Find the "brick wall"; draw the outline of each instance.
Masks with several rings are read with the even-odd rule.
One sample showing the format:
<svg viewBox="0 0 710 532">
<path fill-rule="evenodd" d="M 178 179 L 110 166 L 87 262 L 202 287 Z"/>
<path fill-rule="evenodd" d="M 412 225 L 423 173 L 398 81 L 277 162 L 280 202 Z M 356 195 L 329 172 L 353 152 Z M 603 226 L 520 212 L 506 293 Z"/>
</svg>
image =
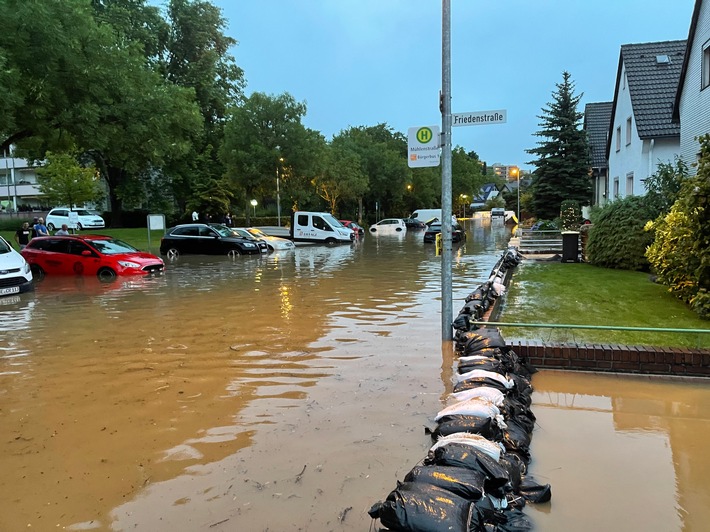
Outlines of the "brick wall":
<svg viewBox="0 0 710 532">
<path fill-rule="evenodd" d="M 507 343 L 518 355 L 527 357 L 530 363 L 538 369 L 555 369 L 664 375 L 691 376 L 710 377 L 710 350 L 645 346 L 630 346 L 614 344 L 596 344 L 590 345 L 571 343 L 554 344 L 531 340 Z"/>
</svg>

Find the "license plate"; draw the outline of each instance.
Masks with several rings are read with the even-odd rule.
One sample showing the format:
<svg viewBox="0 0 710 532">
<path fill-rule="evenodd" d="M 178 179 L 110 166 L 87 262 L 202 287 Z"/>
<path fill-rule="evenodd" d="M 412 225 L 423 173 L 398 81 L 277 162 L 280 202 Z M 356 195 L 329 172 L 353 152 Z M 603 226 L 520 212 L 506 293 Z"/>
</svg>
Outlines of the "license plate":
<svg viewBox="0 0 710 532">
<path fill-rule="evenodd" d="M 19 285 L 14 287 L 0 288 L 0 296 L 4 295 L 15 294 L 19 293 L 20 291 Z"/>
</svg>

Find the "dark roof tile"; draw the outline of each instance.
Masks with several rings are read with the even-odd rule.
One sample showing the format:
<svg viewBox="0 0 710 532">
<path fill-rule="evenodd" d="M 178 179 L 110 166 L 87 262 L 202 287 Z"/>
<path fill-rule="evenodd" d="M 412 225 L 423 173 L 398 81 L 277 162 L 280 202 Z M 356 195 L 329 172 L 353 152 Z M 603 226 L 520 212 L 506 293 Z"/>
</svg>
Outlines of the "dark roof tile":
<svg viewBox="0 0 710 532">
<path fill-rule="evenodd" d="M 606 149 L 607 137 L 610 126 L 613 102 L 598 102 L 585 104 L 584 123 L 584 128 L 587 132 L 591 154 L 592 163 L 592 167 L 597 168 L 606 168 L 608 165 L 606 157 Z"/>
</svg>

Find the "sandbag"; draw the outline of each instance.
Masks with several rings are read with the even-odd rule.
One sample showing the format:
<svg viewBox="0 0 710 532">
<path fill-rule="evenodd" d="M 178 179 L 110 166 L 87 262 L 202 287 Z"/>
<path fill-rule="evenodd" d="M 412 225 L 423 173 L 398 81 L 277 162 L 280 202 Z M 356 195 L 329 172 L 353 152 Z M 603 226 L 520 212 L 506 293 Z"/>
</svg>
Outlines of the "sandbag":
<svg viewBox="0 0 710 532">
<path fill-rule="evenodd" d="M 441 418 L 436 427 L 432 432 L 432 438 L 435 440 L 443 436 L 447 436 L 458 433 L 463 433 L 478 434 L 489 440 L 499 440 L 503 437 L 503 432 L 494 419 L 487 417 L 483 417 L 468 415 L 452 415 Z"/>
<path fill-rule="evenodd" d="M 474 501 L 480 499 L 483 495 L 485 476 L 482 472 L 458 467 L 430 465 L 415 466 L 404 478 L 404 482 L 417 482 L 429 484 L 445 489 L 468 500 Z"/>
<path fill-rule="evenodd" d="M 397 488 L 390 493 L 385 501 L 374 505 L 368 513 L 375 519 L 379 518 L 382 524 L 392 531 L 423 532 L 437 532 L 441 531 L 462 532 L 469 532 L 469 526 L 474 509 L 474 503 L 444 489 L 433 485 L 415 482 L 398 483 Z"/>
<path fill-rule="evenodd" d="M 462 374 L 477 369 L 498 373 L 506 376 L 507 370 L 502 362 L 494 358 L 489 357 L 485 357 L 477 360 L 470 360 L 464 361 L 460 360 L 457 369 L 458 373 Z M 467 357 L 465 358 L 469 359 L 472 357 Z"/>
<path fill-rule="evenodd" d="M 550 484 L 540 484 L 531 476 L 524 476 L 521 482 L 518 490 L 521 496 L 527 501 L 533 503 L 541 503 L 548 502 L 551 498 L 551 488 Z"/>
<path fill-rule="evenodd" d="M 435 417 L 435 421 L 439 421 L 443 417 L 455 415 L 467 415 L 491 418 L 495 418 L 500 415 L 500 410 L 495 404 L 483 397 L 476 397 L 455 403 L 439 411 Z"/>
<path fill-rule="evenodd" d="M 480 435 L 465 433 L 453 434 L 449 436 L 441 437 L 435 442 L 429 450 L 429 455 L 438 448 L 451 443 L 470 446 L 491 457 L 493 460 L 498 461 L 503 450 L 502 445 L 491 441 Z"/>
<path fill-rule="evenodd" d="M 480 387 L 487 387 L 497 389 L 505 394 L 509 390 L 506 384 L 497 379 L 481 376 L 477 377 L 470 377 L 463 381 L 455 384 L 452 391 L 455 394 Z"/>
<path fill-rule="evenodd" d="M 463 382 L 470 379 L 483 378 L 488 378 L 499 382 L 507 389 L 512 389 L 515 385 L 514 381 L 503 375 L 494 372 L 474 369 L 465 373 L 459 374 L 456 377 L 457 383 Z"/>
<path fill-rule="evenodd" d="M 505 396 L 500 390 L 492 387 L 481 386 L 479 387 L 450 394 L 450 397 L 456 401 L 463 401 L 475 398 L 482 398 L 487 400 L 500 408 L 504 404 Z"/>
<path fill-rule="evenodd" d="M 460 467 L 481 472 L 487 477 L 484 486 L 486 492 L 493 493 L 507 485 L 510 479 L 507 470 L 487 454 L 477 449 L 467 445 L 456 443 L 450 443 L 436 448 L 428 454 L 424 461 L 424 465 L 432 465 Z"/>
</svg>

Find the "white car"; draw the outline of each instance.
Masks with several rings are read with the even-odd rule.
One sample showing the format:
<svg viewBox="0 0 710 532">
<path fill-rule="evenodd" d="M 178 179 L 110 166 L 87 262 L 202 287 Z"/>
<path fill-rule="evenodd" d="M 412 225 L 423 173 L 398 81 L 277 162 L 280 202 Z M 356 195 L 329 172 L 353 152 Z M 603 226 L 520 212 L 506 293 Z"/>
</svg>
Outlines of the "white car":
<svg viewBox="0 0 710 532">
<path fill-rule="evenodd" d="M 45 220 L 47 227 L 50 231 L 61 228 L 62 224 L 67 224 L 71 228 L 75 228 L 80 230 L 85 229 L 105 228 L 104 218 L 85 209 L 72 209 L 71 212 L 75 214 L 77 222 L 69 221 L 75 217 L 70 215 L 70 208 L 53 208 L 48 214 Z"/>
<path fill-rule="evenodd" d="M 4 238 L 0 237 L 0 296 L 6 296 L 34 290 L 33 279 L 30 267 L 21 254 L 14 249 Z"/>
<path fill-rule="evenodd" d="M 246 229 L 249 233 L 258 238 L 260 238 L 266 242 L 271 251 L 277 251 L 294 249 L 295 247 L 294 243 L 290 240 L 284 238 L 268 235 L 256 228 L 251 227 Z"/>
<path fill-rule="evenodd" d="M 372 234 L 404 234 L 407 230 L 404 220 L 400 218 L 388 218 L 380 221 L 375 224 L 371 225 L 369 229 Z"/>
</svg>

